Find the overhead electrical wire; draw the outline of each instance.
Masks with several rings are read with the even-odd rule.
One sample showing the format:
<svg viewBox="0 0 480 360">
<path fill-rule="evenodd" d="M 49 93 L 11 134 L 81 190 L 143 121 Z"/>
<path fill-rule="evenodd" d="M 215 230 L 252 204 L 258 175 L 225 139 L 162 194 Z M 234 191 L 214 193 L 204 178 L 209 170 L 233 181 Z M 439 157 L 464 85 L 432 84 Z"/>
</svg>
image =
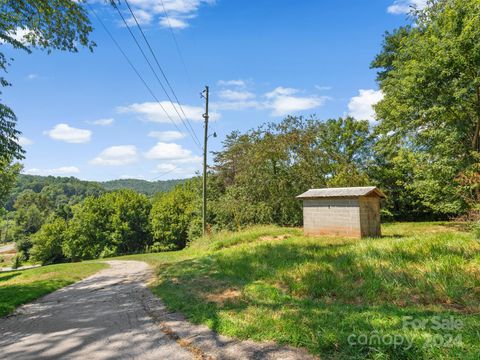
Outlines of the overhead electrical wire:
<svg viewBox="0 0 480 360">
<path fill-rule="evenodd" d="M 165 73 L 165 72 L 160 64 L 158 59 L 144 32 L 133 11 L 128 1 L 129 0 L 124 0 L 143 38 L 163 77 L 167 85 L 174 97 L 191 131 L 194 135 L 199 144 L 200 142 L 196 135 L 186 114 L 172 86 Z M 126 26 L 129 27 L 128 24 L 122 16 L 122 18 Z M 171 100 L 167 92 L 166 94 L 170 101 Z M 121 16 L 121 13 L 118 8 L 115 6 L 120 14 Z M 163 86 L 162 87 L 164 90 L 166 92 Z M 165 7 L 163 6 L 163 7 L 165 11 Z M 130 31 L 131 35 L 133 33 Z M 175 109 L 177 111 L 176 106 Z"/>
<path fill-rule="evenodd" d="M 167 20 L 168 25 L 174 42 L 177 50 L 177 52 L 182 63 L 188 82 L 191 84 L 191 80 L 189 72 L 187 68 L 186 63 L 183 56 L 178 42 L 176 38 L 175 33 L 171 24 L 170 18 L 167 11 L 163 0 L 160 0 L 162 5 L 163 11 Z"/>
<path fill-rule="evenodd" d="M 176 165 L 175 167 L 169 170 L 164 172 L 165 173 L 162 173 L 151 180 L 156 180 L 178 169 L 179 169 Z"/>
<path fill-rule="evenodd" d="M 179 132 L 181 132 L 181 130 L 176 123 L 170 116 L 157 97 L 135 66 L 120 45 L 113 36 L 104 23 L 90 4 L 86 3 L 90 10 L 94 15 L 108 35 L 112 41 L 116 46 L 127 62 L 135 73 L 139 78 L 148 91 L 157 102 L 163 111 L 169 119 Z"/>
<path fill-rule="evenodd" d="M 142 48 L 135 35 L 131 29 L 122 13 L 116 4 L 112 3 L 113 6 L 117 11 L 123 22 L 144 58 L 163 90 L 169 101 L 172 106 L 177 114 L 181 122 L 194 141 L 197 146 L 201 149 L 201 145 L 190 124 L 190 128 L 180 114 L 177 108 L 171 98 L 166 89 L 145 53 Z M 173 120 L 168 113 L 168 117 L 173 121 Z"/>
</svg>

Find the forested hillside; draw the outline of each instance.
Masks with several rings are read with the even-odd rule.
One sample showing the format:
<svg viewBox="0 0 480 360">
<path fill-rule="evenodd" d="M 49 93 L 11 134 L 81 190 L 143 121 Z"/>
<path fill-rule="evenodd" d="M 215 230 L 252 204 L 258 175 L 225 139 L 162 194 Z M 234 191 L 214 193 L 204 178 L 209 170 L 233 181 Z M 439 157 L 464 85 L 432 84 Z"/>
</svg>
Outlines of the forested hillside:
<svg viewBox="0 0 480 360">
<path fill-rule="evenodd" d="M 19 174 L 15 185 L 11 192 L 5 207 L 9 211 L 13 211 L 13 206 L 18 196 L 25 190 L 31 190 L 36 193 L 49 193 L 55 192 L 50 196 L 58 196 L 62 195 L 62 198 L 68 198 L 70 203 L 75 203 L 90 195 L 98 195 L 106 191 L 126 189 L 131 189 L 148 196 L 152 196 L 159 192 L 165 192 L 170 190 L 176 185 L 186 180 L 149 181 L 137 179 L 122 179 L 100 182 L 80 180 L 74 177 L 65 177 L 43 176 Z"/>
<path fill-rule="evenodd" d="M 118 179 L 116 180 L 106 181 L 100 183 L 103 188 L 108 190 L 130 189 L 146 195 L 151 196 L 159 192 L 165 192 L 170 190 L 176 185 L 185 182 L 185 180 L 168 180 L 150 181 L 138 179 Z"/>
<path fill-rule="evenodd" d="M 14 210 L 14 204 L 19 196 L 26 191 L 45 195 L 51 199 L 55 198 L 55 201 L 72 204 L 77 203 L 86 197 L 92 195 L 97 196 L 106 190 L 100 183 L 80 180 L 74 177 L 65 177 L 43 176 L 29 175 L 19 174 L 14 187 L 11 192 L 5 207 L 9 211 Z"/>
</svg>

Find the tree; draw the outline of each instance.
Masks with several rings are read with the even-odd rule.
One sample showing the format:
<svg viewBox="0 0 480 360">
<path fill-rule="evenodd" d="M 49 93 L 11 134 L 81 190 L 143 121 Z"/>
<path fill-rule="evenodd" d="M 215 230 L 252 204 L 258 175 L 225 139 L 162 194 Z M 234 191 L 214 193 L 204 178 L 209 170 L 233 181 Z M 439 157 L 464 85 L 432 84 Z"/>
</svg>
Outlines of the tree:
<svg viewBox="0 0 480 360">
<path fill-rule="evenodd" d="M 82 203 L 73 207 L 73 217 L 68 223 L 68 240 L 63 245 L 63 254 L 73 260 L 91 259 L 131 253 L 142 252 L 151 244 L 151 236 L 149 218 L 151 205 L 147 197 L 130 190 L 122 190 L 104 194 L 97 198 L 89 197 Z"/>
<path fill-rule="evenodd" d="M 302 211 L 301 202 L 294 197 L 312 187 L 363 185 L 367 183 L 366 167 L 371 158 L 370 148 L 372 143 L 368 121 L 357 121 L 351 117 L 328 120 L 324 122 L 313 119 L 305 119 L 301 117 L 288 117 L 280 123 L 268 123 L 244 134 L 236 132 L 227 137 L 222 151 L 215 153 L 214 175 L 220 184 L 215 185 L 221 195 L 214 200 L 212 208 L 215 221 L 223 226 L 236 228 L 254 223 L 274 223 L 280 225 L 298 226 L 302 221 Z"/>
<path fill-rule="evenodd" d="M 0 43 L 9 44 L 14 48 L 30 53 L 34 47 L 49 51 L 60 50 L 78 52 L 78 46 L 84 46 L 92 50 L 95 44 L 88 39 L 92 29 L 86 12 L 81 3 L 73 0 L 1 0 L 0 5 Z M 12 172 L 11 163 L 16 159 L 22 159 L 24 153 L 18 142 L 19 132 L 16 128 L 17 119 L 12 109 L 0 102 L 0 174 Z M 0 71 L 6 72 L 10 59 L 4 53 L 0 51 Z M 0 86 L 5 87 L 11 85 L 4 76 L 0 74 Z M 0 196 L 5 192 L 3 188 L 8 188 L 6 185 L 11 183 L 3 183 Z"/>
<path fill-rule="evenodd" d="M 414 160 L 409 189 L 430 212 L 446 215 L 457 214 L 465 210 L 466 204 L 463 200 L 462 188 L 455 179 L 478 161 L 480 124 L 480 73 L 477 68 L 480 61 L 480 3 L 476 0 L 430 0 L 424 9 L 411 13 L 416 26 L 402 28 L 386 36 L 382 52 L 375 59 L 372 66 L 379 69 L 378 81 L 385 98 L 376 105 L 376 112 L 379 120 L 377 149 L 389 165 L 406 148 Z"/>
<path fill-rule="evenodd" d="M 65 256 L 62 249 L 63 245 L 67 240 L 68 237 L 67 232 L 67 222 L 63 219 L 58 217 L 54 217 L 44 224 L 40 230 L 33 237 L 33 246 L 30 252 L 30 256 L 33 261 L 39 262 L 44 265 L 62 262 L 66 260 Z"/>
<path fill-rule="evenodd" d="M 0 209 L 3 204 L 7 201 L 9 193 L 14 185 L 17 177 L 22 167 L 18 164 L 12 164 L 12 162 L 6 159 L 0 159 Z"/>
<path fill-rule="evenodd" d="M 189 228 L 195 218 L 200 216 L 200 193 L 197 179 L 193 179 L 183 184 L 178 185 L 170 192 L 158 195 L 153 204 L 150 216 L 153 236 L 154 248 L 155 251 L 163 251 L 181 249 L 185 247 L 189 240 Z"/>
</svg>

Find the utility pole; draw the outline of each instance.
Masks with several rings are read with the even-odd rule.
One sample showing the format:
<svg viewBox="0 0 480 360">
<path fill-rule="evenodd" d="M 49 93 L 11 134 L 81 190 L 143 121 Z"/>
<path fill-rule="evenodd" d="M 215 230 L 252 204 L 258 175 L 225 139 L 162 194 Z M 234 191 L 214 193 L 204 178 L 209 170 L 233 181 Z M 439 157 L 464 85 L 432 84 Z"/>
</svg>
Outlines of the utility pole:
<svg viewBox="0 0 480 360">
<path fill-rule="evenodd" d="M 203 116 L 205 120 L 204 127 L 204 137 L 203 158 L 203 236 L 205 236 L 207 232 L 206 215 L 207 217 L 207 150 L 208 132 L 209 110 L 209 87 L 205 85 L 205 90 L 203 91 L 205 100 L 205 113 Z"/>
</svg>

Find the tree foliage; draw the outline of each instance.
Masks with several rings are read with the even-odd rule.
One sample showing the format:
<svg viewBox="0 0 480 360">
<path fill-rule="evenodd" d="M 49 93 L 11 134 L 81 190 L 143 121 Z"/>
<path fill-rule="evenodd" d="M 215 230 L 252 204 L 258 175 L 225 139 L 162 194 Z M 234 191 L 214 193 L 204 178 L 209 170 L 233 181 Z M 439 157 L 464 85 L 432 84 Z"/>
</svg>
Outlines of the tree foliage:
<svg viewBox="0 0 480 360">
<path fill-rule="evenodd" d="M 194 224 L 194 219 L 200 215 L 200 197 L 199 188 L 200 183 L 196 178 L 184 184 L 177 185 L 174 189 L 167 193 L 160 193 L 154 201 L 150 215 L 152 230 L 154 251 L 160 251 L 180 249 L 185 247 L 190 237 L 188 237 L 191 224 Z"/>
<path fill-rule="evenodd" d="M 118 179 L 116 180 L 112 180 L 99 183 L 103 188 L 109 191 L 114 190 L 127 189 L 131 189 L 148 196 L 153 196 L 159 192 L 166 192 L 174 188 L 178 184 L 185 182 L 185 180 L 166 180 L 150 181 L 138 179 Z"/>
<path fill-rule="evenodd" d="M 402 190 L 408 194 L 406 198 L 413 197 L 419 199 L 418 205 L 427 212 L 440 215 L 452 215 L 461 213 L 468 208 L 462 186 L 457 182 L 457 178 L 468 173 L 468 169 L 478 163 L 480 120 L 480 74 L 478 70 L 480 62 L 480 3 L 476 0 L 439 0 L 428 2 L 428 6 L 412 14 L 416 26 L 401 28 L 386 36 L 382 52 L 375 59 L 372 66 L 379 69 L 378 81 L 385 98 L 375 107 L 379 123 L 377 130 L 381 136 L 376 146 L 382 166 L 388 168 L 382 172 L 382 177 L 390 170 L 398 177 L 388 179 L 391 193 L 398 195 Z M 401 160 L 404 155 L 408 157 L 409 165 Z M 405 179 L 409 179 L 408 183 L 398 186 Z"/>
<path fill-rule="evenodd" d="M 31 52 L 33 47 L 49 51 L 60 50 L 77 52 L 79 46 L 88 47 L 91 51 L 95 44 L 88 39 L 92 29 L 87 14 L 81 3 L 73 0 L 0 0 L 0 43 L 8 44 L 15 49 Z M 13 110 L 3 103 L 0 98 L 0 177 L 8 177 L 12 169 L 11 163 L 17 159 L 23 159 L 24 153 L 18 142 L 20 133 L 16 128 L 17 119 Z M 11 60 L 4 52 L 0 51 L 0 73 L 6 73 Z M 5 191 L 12 182 L 4 182 L 0 189 L 0 201 L 4 195 Z M 0 88 L 11 85 L 6 78 L 0 74 Z"/>
<path fill-rule="evenodd" d="M 371 160 L 371 150 L 372 139 L 367 121 L 358 121 L 351 118 L 330 119 L 323 122 L 313 119 L 306 119 L 299 117 L 288 117 L 280 123 L 268 123 L 244 134 L 233 132 L 224 142 L 223 149 L 215 154 L 214 176 L 215 192 L 222 194 L 214 200 L 212 219 L 221 226 L 235 228 L 256 223 L 273 223 L 281 225 L 300 225 L 302 221 L 301 203 L 294 197 L 312 187 L 363 185 L 367 183 L 366 166 Z"/>
<path fill-rule="evenodd" d="M 62 247 L 67 241 L 67 222 L 63 219 L 59 217 L 53 217 L 33 236 L 33 246 L 30 252 L 30 254 L 32 261 L 41 263 L 43 265 L 61 262 L 66 260 Z"/>
<path fill-rule="evenodd" d="M 130 190 L 121 190 L 105 194 L 97 198 L 91 197 L 86 198 L 84 202 L 74 207 L 73 217 L 68 224 L 68 241 L 64 243 L 63 250 L 66 257 L 73 260 L 90 259 L 139 252 L 144 251 L 151 243 L 151 236 L 149 218 L 151 205 L 147 197 Z"/>
</svg>

